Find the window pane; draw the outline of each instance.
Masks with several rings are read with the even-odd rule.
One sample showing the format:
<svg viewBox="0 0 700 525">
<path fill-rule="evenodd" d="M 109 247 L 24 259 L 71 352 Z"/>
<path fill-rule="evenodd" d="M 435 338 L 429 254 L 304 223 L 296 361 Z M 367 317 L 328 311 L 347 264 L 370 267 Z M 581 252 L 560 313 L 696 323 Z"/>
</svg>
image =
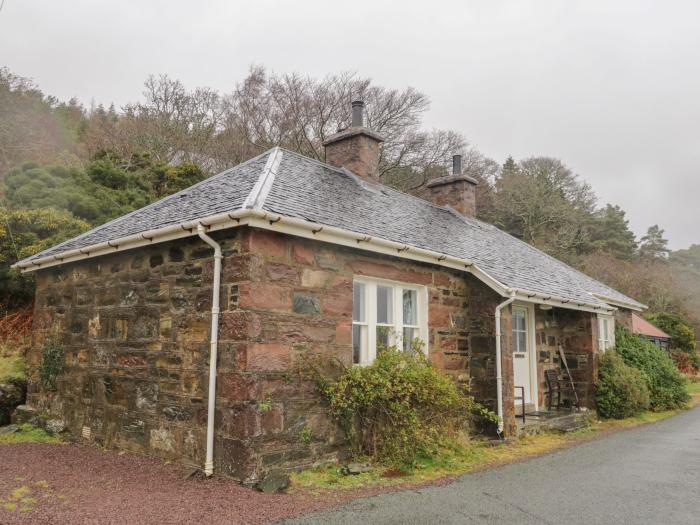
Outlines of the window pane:
<svg viewBox="0 0 700 525">
<path fill-rule="evenodd" d="M 403 290 L 403 324 L 408 325 L 418 325 L 417 316 L 417 290 Z"/>
<path fill-rule="evenodd" d="M 355 282 L 353 285 L 353 321 L 362 322 L 366 322 L 365 314 L 366 310 L 365 305 L 365 284 Z"/>
<path fill-rule="evenodd" d="M 377 286 L 377 323 L 393 324 L 393 290 L 391 287 L 383 286 Z"/>
<path fill-rule="evenodd" d="M 403 347 L 404 351 L 411 350 L 413 341 L 417 336 L 417 329 L 413 328 L 403 328 Z"/>
<path fill-rule="evenodd" d="M 359 364 L 363 362 L 363 358 L 366 354 L 367 342 L 367 326 L 353 325 L 352 337 L 353 349 L 353 364 Z"/>
<path fill-rule="evenodd" d="M 519 332 L 517 333 L 518 343 L 518 351 L 521 352 L 527 352 L 527 347 L 526 332 Z"/>
<path fill-rule="evenodd" d="M 377 326 L 376 331 L 376 338 L 377 354 L 386 349 L 390 346 L 390 336 L 391 328 L 387 327 Z"/>
</svg>

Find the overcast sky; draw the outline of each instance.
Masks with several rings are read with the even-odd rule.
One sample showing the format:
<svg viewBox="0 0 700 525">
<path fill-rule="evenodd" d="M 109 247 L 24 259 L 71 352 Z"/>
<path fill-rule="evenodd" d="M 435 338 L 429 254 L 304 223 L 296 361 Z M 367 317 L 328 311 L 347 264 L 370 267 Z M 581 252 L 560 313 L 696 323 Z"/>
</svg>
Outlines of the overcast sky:
<svg viewBox="0 0 700 525">
<path fill-rule="evenodd" d="M 536 154 L 558 157 L 593 186 L 602 204 L 612 202 L 626 209 L 635 233 L 642 234 L 650 224 L 660 223 L 675 249 L 700 242 L 697 221 L 700 186 L 700 1 L 572 1 L 439 1 L 262 1 L 170 0 L 166 1 L 6 0 L 0 14 L 0 63 L 20 75 L 33 78 L 45 92 L 66 100 L 74 95 L 84 102 L 123 104 L 140 98 L 143 80 L 151 73 L 166 73 L 191 87 L 208 86 L 226 92 L 245 76 L 251 64 L 260 64 L 278 72 L 298 72 L 318 76 L 351 69 L 388 87 L 414 86 L 433 100 L 426 126 L 459 130 L 485 154 L 501 162 L 510 154 L 518 159 Z"/>
</svg>

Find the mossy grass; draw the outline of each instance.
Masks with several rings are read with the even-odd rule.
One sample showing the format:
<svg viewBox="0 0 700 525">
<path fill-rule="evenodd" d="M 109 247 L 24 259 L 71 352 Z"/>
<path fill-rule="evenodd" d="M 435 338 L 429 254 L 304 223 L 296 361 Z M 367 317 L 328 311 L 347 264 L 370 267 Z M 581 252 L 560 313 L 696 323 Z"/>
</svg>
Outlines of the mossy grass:
<svg viewBox="0 0 700 525">
<path fill-rule="evenodd" d="M 343 475 L 339 465 L 331 465 L 299 472 L 292 475 L 292 492 L 306 492 L 312 495 L 402 485 L 420 485 L 441 479 L 520 461 L 601 437 L 607 434 L 657 422 L 678 414 L 689 408 L 700 404 L 700 383 L 687 383 L 686 388 L 692 399 L 685 407 L 663 411 L 645 411 L 626 419 L 594 420 L 589 427 L 566 434 L 551 433 L 522 437 L 509 443 L 495 444 L 486 440 L 455 442 L 452 446 L 441 448 L 440 453 L 430 457 L 422 457 L 417 460 L 415 468 L 402 472 L 377 464 L 372 471 L 352 476 Z"/>
<path fill-rule="evenodd" d="M 0 354 L 0 383 L 6 382 L 12 380 L 26 381 L 25 362 L 21 356 L 16 355 L 2 356 Z"/>
<path fill-rule="evenodd" d="M 34 443 L 57 444 L 62 443 L 62 441 L 59 437 L 51 435 L 44 430 L 28 424 L 20 425 L 20 430 L 17 432 L 6 434 L 0 434 L 0 445 L 27 443 Z"/>
</svg>

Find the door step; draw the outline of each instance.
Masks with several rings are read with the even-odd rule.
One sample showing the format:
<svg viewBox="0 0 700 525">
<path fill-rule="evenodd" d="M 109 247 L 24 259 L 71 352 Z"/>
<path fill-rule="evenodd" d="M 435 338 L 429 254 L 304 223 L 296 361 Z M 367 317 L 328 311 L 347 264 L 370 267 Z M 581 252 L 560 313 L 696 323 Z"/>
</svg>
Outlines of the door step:
<svg viewBox="0 0 700 525">
<path fill-rule="evenodd" d="M 589 426 L 590 422 L 590 413 L 584 412 L 573 412 L 561 414 L 554 413 L 550 416 L 549 414 L 527 418 L 524 426 L 521 420 L 517 420 L 518 424 L 518 431 L 519 435 L 533 435 L 548 432 L 558 432 L 569 433 Z"/>
</svg>

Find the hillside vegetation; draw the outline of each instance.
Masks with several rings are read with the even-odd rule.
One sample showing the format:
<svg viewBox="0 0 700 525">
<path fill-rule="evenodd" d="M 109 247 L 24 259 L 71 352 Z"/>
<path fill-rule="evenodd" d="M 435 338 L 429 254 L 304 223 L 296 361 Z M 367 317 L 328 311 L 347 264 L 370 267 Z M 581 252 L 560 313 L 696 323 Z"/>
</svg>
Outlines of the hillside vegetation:
<svg viewBox="0 0 700 525">
<path fill-rule="evenodd" d="M 398 89 L 386 88 L 348 72 L 317 79 L 296 74 L 275 75 L 257 66 L 228 93 L 202 88 L 189 89 L 168 76 L 148 77 L 140 100 L 121 108 L 100 105 L 85 107 L 78 100 L 61 101 L 45 93 L 29 79 L 16 76 L 6 68 L 0 69 L 0 291 L 3 312 L 13 311 L 31 302 L 33 282 L 8 268 L 19 259 L 188 186 L 213 173 L 251 158 L 275 144 L 324 161 L 323 140 L 349 122 L 348 101 L 359 96 L 367 102 L 367 125 L 385 136 L 379 172 L 384 183 L 420 195 L 427 181 L 446 172 L 452 153 L 463 153 L 463 170 L 480 182 L 477 191 L 478 216 L 650 306 L 650 314 L 669 313 L 688 319 L 696 337 L 700 329 L 700 245 L 669 253 L 663 229 L 653 224 L 639 240 L 629 228 L 624 210 L 613 203 L 599 203 L 592 187 L 561 160 L 537 153 L 526 159 L 491 160 L 476 150 L 458 130 L 425 130 L 422 124 L 430 98 L 412 88 Z"/>
</svg>

